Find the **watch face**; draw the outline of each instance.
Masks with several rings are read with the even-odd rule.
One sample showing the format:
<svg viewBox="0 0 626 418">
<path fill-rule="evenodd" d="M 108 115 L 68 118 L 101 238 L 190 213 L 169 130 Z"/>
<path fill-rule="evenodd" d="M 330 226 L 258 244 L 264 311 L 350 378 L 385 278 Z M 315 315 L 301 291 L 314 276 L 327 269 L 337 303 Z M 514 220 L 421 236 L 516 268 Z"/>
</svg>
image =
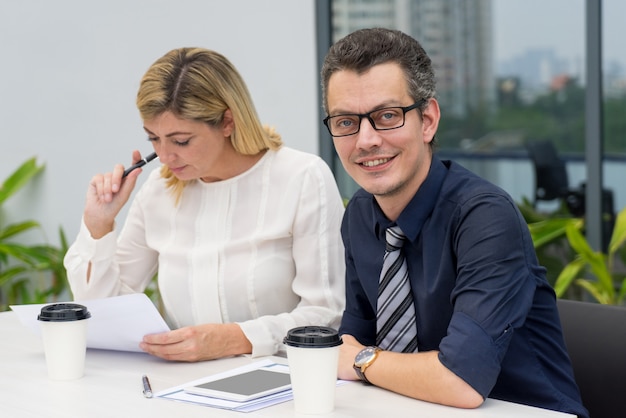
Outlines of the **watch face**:
<svg viewBox="0 0 626 418">
<path fill-rule="evenodd" d="M 360 351 L 355 358 L 355 363 L 354 361 L 355 366 L 360 367 L 364 364 L 368 362 L 374 355 L 376 352 L 376 348 L 374 347 L 366 347 L 366 348 Z"/>
</svg>

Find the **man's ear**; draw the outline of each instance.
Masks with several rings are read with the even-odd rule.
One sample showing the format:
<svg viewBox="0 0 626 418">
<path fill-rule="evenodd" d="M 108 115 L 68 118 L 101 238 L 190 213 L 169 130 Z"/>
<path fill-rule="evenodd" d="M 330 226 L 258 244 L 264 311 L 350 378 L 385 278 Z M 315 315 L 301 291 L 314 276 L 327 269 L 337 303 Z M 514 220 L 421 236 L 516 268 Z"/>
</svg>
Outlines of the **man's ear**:
<svg viewBox="0 0 626 418">
<path fill-rule="evenodd" d="M 235 125 L 234 126 L 234 121 L 231 110 L 227 109 L 224 113 L 222 120 L 222 129 L 224 137 L 230 137 L 234 131 Z"/>
<path fill-rule="evenodd" d="M 434 138 L 438 128 L 438 124 L 440 119 L 440 109 L 437 100 L 434 98 L 430 98 L 428 106 L 422 111 L 422 131 L 425 144 L 426 143 L 430 143 Z"/>
</svg>

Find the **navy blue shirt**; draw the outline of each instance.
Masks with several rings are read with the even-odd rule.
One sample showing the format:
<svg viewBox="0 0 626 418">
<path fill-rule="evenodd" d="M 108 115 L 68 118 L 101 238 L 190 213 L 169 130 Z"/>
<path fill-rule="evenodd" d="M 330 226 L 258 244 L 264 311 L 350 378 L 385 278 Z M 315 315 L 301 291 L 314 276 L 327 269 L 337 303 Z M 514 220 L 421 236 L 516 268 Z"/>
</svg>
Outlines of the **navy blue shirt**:
<svg viewBox="0 0 626 418">
<path fill-rule="evenodd" d="M 545 269 L 539 265 L 527 225 L 511 197 L 504 191 L 453 162 L 433 158 L 429 175 L 395 222 L 407 236 L 404 248 L 417 317 L 418 346 L 420 351 L 439 350 L 439 361 L 484 396 L 585 416 L 589 416 L 582 404 L 562 335 L 554 291 L 545 278 Z M 346 252 L 346 306 L 339 333 L 352 335 L 362 344 L 375 346 L 377 290 L 385 244 L 385 229 L 393 224 L 384 215 L 371 194 L 360 189 L 350 200 L 342 224 L 342 235 Z"/>
</svg>

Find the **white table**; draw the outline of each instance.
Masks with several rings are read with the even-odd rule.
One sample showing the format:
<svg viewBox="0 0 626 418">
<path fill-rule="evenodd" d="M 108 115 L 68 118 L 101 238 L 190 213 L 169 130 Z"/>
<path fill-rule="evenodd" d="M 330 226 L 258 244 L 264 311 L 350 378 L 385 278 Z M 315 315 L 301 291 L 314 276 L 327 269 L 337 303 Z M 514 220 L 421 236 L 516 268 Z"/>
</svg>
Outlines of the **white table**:
<svg viewBox="0 0 626 418">
<path fill-rule="evenodd" d="M 270 417 L 275 418 L 296 416 L 291 401 L 249 413 L 234 412 L 157 398 L 147 399 L 142 396 L 141 375 L 148 374 L 155 392 L 216 373 L 222 372 L 257 360 L 246 356 L 198 363 L 185 363 L 167 362 L 146 354 L 88 349 L 86 357 L 85 376 L 79 380 L 62 382 L 50 381 L 47 377 L 46 364 L 40 337 L 21 324 L 13 312 L 0 313 L 0 416 L 8 418 L 127 417 L 173 418 L 216 417 Z M 348 417 L 368 418 L 395 417 L 498 418 L 573 417 L 570 415 L 512 403 L 489 399 L 478 409 L 466 410 L 427 403 L 409 398 L 372 386 L 351 382 L 337 387 L 335 412 L 325 417 L 341 418 Z"/>
</svg>

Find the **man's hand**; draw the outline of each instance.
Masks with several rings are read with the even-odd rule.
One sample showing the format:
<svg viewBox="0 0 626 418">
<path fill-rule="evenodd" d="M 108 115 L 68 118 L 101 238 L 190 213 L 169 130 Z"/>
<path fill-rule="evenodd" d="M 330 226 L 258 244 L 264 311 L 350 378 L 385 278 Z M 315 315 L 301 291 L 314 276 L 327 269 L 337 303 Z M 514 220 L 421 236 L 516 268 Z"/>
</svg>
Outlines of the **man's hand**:
<svg viewBox="0 0 626 418">
<path fill-rule="evenodd" d="M 340 350 L 338 366 L 338 378 L 344 380 L 357 380 L 359 379 L 353 367 L 356 355 L 365 347 L 361 344 L 351 335 L 344 334 L 342 337 L 343 344 L 340 346 Z"/>
<path fill-rule="evenodd" d="M 406 354 L 387 351 L 382 351 L 377 359 L 367 370 L 368 380 L 380 387 L 414 398 L 431 402 L 463 408 L 475 408 L 482 404 L 484 398 L 464 381 L 449 370 L 438 360 L 438 351 L 432 351 Z M 359 380 L 353 366 L 355 357 L 365 346 L 361 345 L 352 335 L 342 335 L 343 343 L 340 347 L 338 370 L 338 378 L 344 380 Z"/>
</svg>

